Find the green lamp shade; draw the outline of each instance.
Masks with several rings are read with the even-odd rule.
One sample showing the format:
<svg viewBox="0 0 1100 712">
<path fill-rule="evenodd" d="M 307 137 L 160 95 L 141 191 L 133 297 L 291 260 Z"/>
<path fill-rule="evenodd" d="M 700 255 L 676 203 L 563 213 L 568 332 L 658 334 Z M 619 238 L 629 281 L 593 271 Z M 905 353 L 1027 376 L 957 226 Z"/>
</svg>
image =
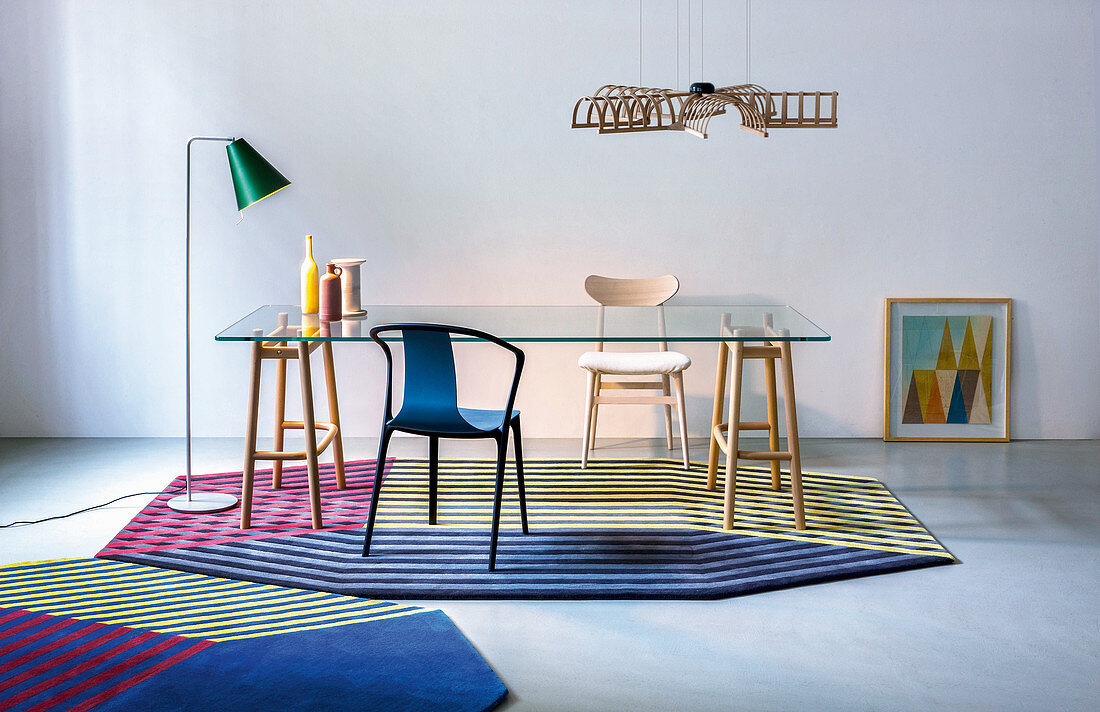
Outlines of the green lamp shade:
<svg viewBox="0 0 1100 712">
<path fill-rule="evenodd" d="M 243 139 L 239 137 L 226 147 L 239 211 L 251 205 L 269 196 L 291 183 Z"/>
</svg>

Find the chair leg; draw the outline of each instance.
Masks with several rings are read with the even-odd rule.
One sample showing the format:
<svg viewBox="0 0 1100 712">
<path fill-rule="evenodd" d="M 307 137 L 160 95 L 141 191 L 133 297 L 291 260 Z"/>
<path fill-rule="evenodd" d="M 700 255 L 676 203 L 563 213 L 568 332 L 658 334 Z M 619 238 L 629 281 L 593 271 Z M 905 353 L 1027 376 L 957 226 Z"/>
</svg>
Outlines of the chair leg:
<svg viewBox="0 0 1100 712">
<path fill-rule="evenodd" d="M 596 430 L 598 417 L 599 404 L 594 401 L 591 416 L 591 423 L 590 438 L 588 446 L 590 450 L 595 449 Z M 602 374 L 596 372 L 594 383 L 593 398 L 598 397 L 601 391 L 602 385 Z"/>
<path fill-rule="evenodd" d="M 582 469 L 587 467 L 591 429 L 593 420 L 594 393 L 596 373 L 589 371 L 587 373 L 587 384 L 584 417 L 584 429 L 582 441 L 581 464 Z"/>
<path fill-rule="evenodd" d="M 363 551 L 363 557 L 368 556 L 370 548 L 378 506 L 380 490 L 382 483 L 389 439 L 393 431 L 384 426 L 381 434 L 376 466 L 376 471 L 372 488 L 371 502 L 365 536 Z"/>
<path fill-rule="evenodd" d="M 666 403 L 663 407 L 664 413 L 666 436 L 666 444 L 667 450 L 671 451 L 674 447 L 672 429 L 672 406 Z M 671 394 L 670 387 L 670 378 L 667 374 L 661 376 L 662 384 L 662 395 L 668 398 Z"/>
<path fill-rule="evenodd" d="M 679 424 L 681 444 L 683 455 L 684 470 L 690 470 L 690 462 L 686 418 L 686 413 L 685 396 L 682 375 L 682 371 L 671 376 L 675 390 Z"/>
<path fill-rule="evenodd" d="M 429 524 L 434 526 L 437 522 L 437 502 L 438 480 L 438 458 L 439 436 L 429 436 Z"/>
<path fill-rule="evenodd" d="M 495 564 L 502 498 L 504 475 L 507 451 L 507 431 L 502 429 L 498 443 L 496 481 L 491 538 L 488 570 L 495 570 Z"/>
<path fill-rule="evenodd" d="M 522 439 L 520 427 L 519 418 L 514 417 L 511 424 L 515 455 L 517 480 L 520 507 L 522 530 L 525 535 L 529 533 L 526 502 L 524 477 L 523 472 Z"/>
</svg>

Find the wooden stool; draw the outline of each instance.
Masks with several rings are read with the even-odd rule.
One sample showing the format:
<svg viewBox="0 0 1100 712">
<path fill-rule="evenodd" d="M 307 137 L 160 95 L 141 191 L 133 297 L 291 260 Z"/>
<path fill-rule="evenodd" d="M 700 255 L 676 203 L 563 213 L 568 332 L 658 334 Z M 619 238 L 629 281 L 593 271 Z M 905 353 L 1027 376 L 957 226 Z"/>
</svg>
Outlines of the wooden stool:
<svg viewBox="0 0 1100 712">
<path fill-rule="evenodd" d="M 241 512 L 241 529 L 248 529 L 250 525 L 255 464 L 257 460 L 273 461 L 272 488 L 280 489 L 283 462 L 287 460 L 306 460 L 313 529 L 322 529 L 318 457 L 332 442 L 337 488 L 346 489 L 344 462 L 331 341 L 313 342 L 299 341 L 291 348 L 286 341 L 253 341 L 248 418 L 246 422 L 246 452 L 242 483 Z M 263 360 L 275 360 L 277 364 L 274 451 L 256 451 L 261 368 Z M 328 398 L 329 422 L 315 420 L 310 363 L 310 356 L 318 347 L 322 348 Z M 299 363 L 302 398 L 303 421 L 284 421 L 287 361 L 293 359 Z M 306 445 L 305 451 L 282 451 L 286 429 L 304 429 Z M 295 334 L 299 328 L 287 326 L 288 315 L 280 312 L 278 328 L 267 336 L 289 336 Z M 323 440 L 317 441 L 317 429 L 326 431 Z"/>
<path fill-rule="evenodd" d="M 719 449 L 726 454 L 724 511 L 723 526 L 727 531 L 733 528 L 737 464 L 739 459 L 770 461 L 772 490 L 780 491 L 780 461 L 789 461 L 796 528 L 802 530 L 806 528 L 805 520 L 790 344 L 788 340 L 770 341 L 767 337 L 786 337 L 790 333 L 787 329 L 773 330 L 772 314 L 765 314 L 763 327 L 730 329 L 730 314 L 722 316 L 721 333 L 739 340 L 720 341 L 709 451 L 707 489 L 714 490 L 716 486 Z M 740 409 L 743 363 L 747 359 L 764 359 L 767 409 L 767 422 L 740 422 Z M 780 359 L 783 375 L 787 436 L 787 451 L 779 451 L 779 441 L 775 371 L 775 360 Z M 764 430 L 768 431 L 769 451 L 747 451 L 737 449 L 740 430 Z M 730 389 L 730 414 L 728 423 L 723 423 L 727 363 L 730 350 L 733 352 L 733 378 Z M 743 339 L 757 336 L 764 346 L 746 345 Z"/>
</svg>

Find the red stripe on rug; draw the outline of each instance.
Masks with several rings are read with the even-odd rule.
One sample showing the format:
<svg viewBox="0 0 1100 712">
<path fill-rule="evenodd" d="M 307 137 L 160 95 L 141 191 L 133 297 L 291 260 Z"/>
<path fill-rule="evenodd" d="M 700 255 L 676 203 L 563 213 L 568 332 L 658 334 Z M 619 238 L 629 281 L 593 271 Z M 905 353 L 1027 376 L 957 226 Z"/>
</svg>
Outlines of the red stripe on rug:
<svg viewBox="0 0 1100 712">
<path fill-rule="evenodd" d="M 174 491 L 163 492 L 131 520 L 96 556 L 105 557 L 241 542 L 316 532 L 310 524 L 311 514 L 304 477 L 307 471 L 304 467 L 284 470 L 284 478 L 296 473 L 302 475 L 301 485 L 284 482 L 284 486 L 277 490 L 259 488 L 254 494 L 252 524 L 249 530 L 239 530 L 239 510 L 217 513 L 198 518 L 190 514 L 176 512 L 167 507 L 166 500 L 178 493 Z M 368 486 L 339 490 L 332 483 L 322 484 L 321 499 L 326 524 L 323 531 L 363 528 L 368 515 L 373 483 L 373 476 Z M 207 490 L 239 493 L 241 472 L 202 475 Z M 365 472 L 372 475 L 376 468 L 376 460 L 346 462 L 346 473 Z M 396 462 L 396 458 L 386 458 L 383 478 L 389 475 Z M 169 489 L 174 490 L 182 480 L 176 477 Z"/>
<path fill-rule="evenodd" d="M 0 648 L 0 657 L 4 656 L 41 638 L 71 625 L 75 622 L 75 619 L 65 618 L 60 618 L 51 616 L 55 621 L 53 624 L 31 634 L 32 635 L 22 637 Z M 12 630 L 11 636 L 19 631 Z M 14 666 L 11 662 L 7 664 Z M 9 634 L 4 637 L 11 637 Z"/>
<path fill-rule="evenodd" d="M 17 624 L 3 631 L 2 632 L 5 639 L 16 635 L 27 629 L 53 618 L 53 616 L 32 613 L 32 617 Z M 16 614 L 24 613 L 28 612 L 19 610 Z M 11 620 L 11 615 L 4 620 Z M 5 622 L 0 619 L 0 623 Z M 1 649 L 0 654 L 4 654 Z"/>
<path fill-rule="evenodd" d="M 97 555 L 134 553 L 200 547 L 249 540 L 255 540 L 285 536 L 289 534 L 339 530 L 361 528 L 365 527 L 365 523 L 354 523 L 356 524 L 327 526 L 321 530 L 316 530 L 309 527 L 302 528 L 298 531 L 285 531 L 261 533 L 223 538 L 198 541 L 192 540 L 157 546 L 142 547 L 112 546 L 105 549 Z"/>
<path fill-rule="evenodd" d="M 131 639 L 112 647 L 104 652 L 54 677 L 48 679 L 6 700 L 6 704 L 14 706 L 91 668 L 121 652 L 158 635 L 151 632 L 144 632 Z M 45 671 L 106 643 L 132 630 L 127 628 L 118 628 L 98 638 L 70 651 L 59 657 L 45 662 L 11 679 L 0 684 L 0 691 L 30 679 Z"/>
<path fill-rule="evenodd" d="M 376 470 L 377 458 L 365 460 L 345 461 L 345 474 L 350 471 Z M 243 474 L 241 471 L 226 471 L 215 473 L 207 473 L 200 475 L 193 475 L 192 480 L 211 478 L 218 478 L 233 477 L 239 481 Z M 308 467 L 304 465 L 284 468 L 283 473 L 283 479 L 296 475 L 308 475 Z M 334 474 L 334 463 L 319 463 L 319 476 Z M 273 470 L 258 470 L 253 474 L 257 478 L 272 475 Z M 396 457 L 387 457 L 385 469 L 389 469 L 396 462 Z M 184 476 L 177 476 L 176 481 L 184 482 Z"/>
<path fill-rule="evenodd" d="M 31 613 L 21 609 L 14 609 L 0 617 L 0 624 L 19 618 L 26 614 Z M 46 617 L 39 614 L 30 614 L 33 615 L 37 615 L 40 617 Z"/>
<path fill-rule="evenodd" d="M 155 542 L 159 540 L 170 541 L 178 537 L 162 535 L 150 538 L 148 534 L 138 530 L 124 530 L 116 536 L 116 541 L 121 540 L 125 541 L 138 540 L 134 543 Z M 282 534 L 290 530 L 305 530 L 314 531 L 311 526 L 298 523 L 285 523 L 287 524 L 267 525 L 265 529 L 279 530 Z M 172 528 L 171 533 L 180 535 L 180 539 L 188 538 L 182 535 L 190 533 L 201 533 L 206 534 L 210 533 L 210 526 Z M 238 530 L 242 537 L 263 533 L 250 529 Z M 365 525 L 365 516 L 359 526 Z"/>
<path fill-rule="evenodd" d="M 104 623 L 92 622 L 84 627 L 28 653 L 21 657 L 11 661 L 5 665 L 13 669 L 19 667 L 33 659 L 47 654 L 77 639 L 106 627 Z M 29 639 L 21 639 L 20 644 L 26 643 Z M 76 621 L 76 619 L 63 619 L 67 621 Z M 49 665 L 54 665 L 57 661 L 51 661 Z"/>
<path fill-rule="evenodd" d="M 172 656 L 157 664 L 76 705 L 68 712 L 84 712 L 132 687 L 142 682 L 215 644 L 212 640 L 198 640 L 192 645 L 178 652 Z"/>
<path fill-rule="evenodd" d="M 157 655 L 180 643 L 191 644 L 191 639 L 174 636 L 151 647 L 125 659 L 96 675 L 28 709 L 27 712 L 45 712 L 53 707 L 118 675 L 148 659 Z M 89 669 L 95 666 L 89 665 L 84 668 Z M 210 641 L 198 641 L 201 643 Z"/>
</svg>

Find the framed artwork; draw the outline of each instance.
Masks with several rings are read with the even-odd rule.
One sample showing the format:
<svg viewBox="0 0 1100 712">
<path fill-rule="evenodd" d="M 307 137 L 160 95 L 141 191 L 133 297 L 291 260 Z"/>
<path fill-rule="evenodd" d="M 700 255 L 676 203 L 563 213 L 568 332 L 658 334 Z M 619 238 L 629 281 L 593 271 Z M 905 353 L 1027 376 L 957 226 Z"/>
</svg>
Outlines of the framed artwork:
<svg viewBox="0 0 1100 712">
<path fill-rule="evenodd" d="M 1011 341 L 1011 300 L 998 298 L 914 299 L 887 298 L 885 305 L 885 384 L 884 439 L 888 441 L 938 441 L 1003 442 L 1009 440 L 1010 347 Z"/>
</svg>

